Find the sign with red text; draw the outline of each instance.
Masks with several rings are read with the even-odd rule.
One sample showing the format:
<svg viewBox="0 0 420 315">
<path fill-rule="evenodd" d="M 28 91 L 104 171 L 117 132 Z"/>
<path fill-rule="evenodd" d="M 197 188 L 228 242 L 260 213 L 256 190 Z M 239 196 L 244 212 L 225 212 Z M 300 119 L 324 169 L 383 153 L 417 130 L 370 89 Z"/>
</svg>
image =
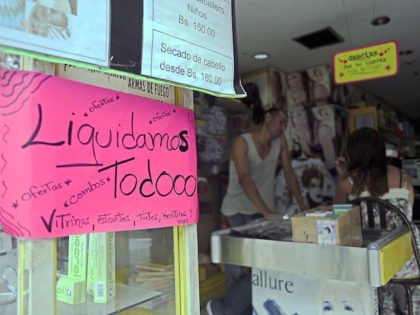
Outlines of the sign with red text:
<svg viewBox="0 0 420 315">
<path fill-rule="evenodd" d="M 399 69 L 397 42 L 393 41 L 383 43 L 340 52 L 334 55 L 334 79 L 336 84 L 340 84 L 374 79 L 396 75 Z"/>
<path fill-rule="evenodd" d="M 196 223 L 198 218 L 196 142 L 193 111 L 136 96 L 79 83 L 34 72 L 0 69 L 0 223 L 6 233 L 17 237 L 32 238 L 55 237 L 86 233 L 154 228 Z"/>
</svg>

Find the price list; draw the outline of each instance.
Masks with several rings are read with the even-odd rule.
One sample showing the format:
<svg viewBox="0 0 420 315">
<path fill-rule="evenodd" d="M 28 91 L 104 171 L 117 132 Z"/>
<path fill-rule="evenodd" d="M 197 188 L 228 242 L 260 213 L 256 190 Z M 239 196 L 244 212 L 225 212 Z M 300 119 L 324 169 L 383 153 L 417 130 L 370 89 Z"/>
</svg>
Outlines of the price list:
<svg viewBox="0 0 420 315">
<path fill-rule="evenodd" d="M 234 51 L 232 17 L 232 4 L 230 0 L 220 0 L 216 1 L 204 0 L 182 0 L 171 3 L 161 0 L 144 1 L 144 34 L 142 58 L 142 73 L 151 76 L 188 85 L 195 86 L 221 93 L 234 94 Z"/>
</svg>

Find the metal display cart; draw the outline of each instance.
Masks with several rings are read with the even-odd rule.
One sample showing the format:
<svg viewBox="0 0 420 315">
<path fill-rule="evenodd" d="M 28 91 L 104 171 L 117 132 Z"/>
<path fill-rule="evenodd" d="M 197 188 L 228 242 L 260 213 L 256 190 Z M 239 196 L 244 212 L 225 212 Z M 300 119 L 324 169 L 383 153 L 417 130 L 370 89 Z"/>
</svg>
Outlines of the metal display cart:
<svg viewBox="0 0 420 315">
<path fill-rule="evenodd" d="M 266 314 L 266 312 L 258 313 L 258 303 L 265 303 L 266 308 L 277 299 L 282 300 L 283 309 L 286 297 L 289 301 L 289 309 L 284 313 L 313 314 L 323 314 L 320 292 L 324 287 L 334 288 L 335 293 L 342 291 L 347 295 L 347 300 L 351 294 L 364 311 L 359 314 L 377 314 L 376 288 L 387 283 L 392 277 L 406 262 L 411 256 L 411 233 L 401 228 L 388 233 L 377 230 L 363 230 L 363 237 L 364 243 L 362 247 L 354 247 L 293 242 L 290 229 L 277 236 L 277 240 L 261 239 L 252 236 L 242 236 L 237 230 L 226 229 L 213 232 L 211 239 L 212 252 L 211 257 L 213 263 L 225 263 L 248 267 L 252 267 L 253 306 L 255 314 Z M 290 309 L 290 304 L 294 304 L 295 309 Z M 288 291 L 285 284 L 290 286 Z"/>
</svg>

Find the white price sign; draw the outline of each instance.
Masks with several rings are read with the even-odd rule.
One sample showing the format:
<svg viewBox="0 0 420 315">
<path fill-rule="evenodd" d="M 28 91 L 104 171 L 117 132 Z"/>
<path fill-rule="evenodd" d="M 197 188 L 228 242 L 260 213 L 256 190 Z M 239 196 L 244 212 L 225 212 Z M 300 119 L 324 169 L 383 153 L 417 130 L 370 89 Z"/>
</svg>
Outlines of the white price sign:
<svg viewBox="0 0 420 315">
<path fill-rule="evenodd" d="M 185 0 L 173 1 L 156 0 L 152 1 L 144 1 L 143 46 L 142 55 L 142 74 L 153 77 L 206 89 L 219 93 L 236 94 L 235 90 L 234 73 L 235 75 L 232 5 L 232 0 Z"/>
</svg>

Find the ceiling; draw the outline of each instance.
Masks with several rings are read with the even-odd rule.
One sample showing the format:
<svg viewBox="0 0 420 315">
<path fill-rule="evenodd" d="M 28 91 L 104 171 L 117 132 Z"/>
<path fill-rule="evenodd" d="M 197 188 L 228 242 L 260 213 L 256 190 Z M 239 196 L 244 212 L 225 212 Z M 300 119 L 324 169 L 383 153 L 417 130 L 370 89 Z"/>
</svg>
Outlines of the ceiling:
<svg viewBox="0 0 420 315">
<path fill-rule="evenodd" d="M 332 65 L 332 59 L 335 52 L 396 39 L 400 50 L 412 50 L 412 55 L 400 55 L 400 70 L 396 76 L 357 83 L 358 86 L 392 104 L 399 111 L 414 119 L 420 119 L 420 75 L 415 76 L 413 73 L 420 71 L 420 0 L 235 0 L 239 70 L 241 74 L 268 66 L 274 66 L 286 72 L 302 70 L 315 65 L 326 64 Z M 345 40 L 341 43 L 310 50 L 292 39 L 330 26 Z M 380 26 L 372 26 L 371 21 L 374 17 L 388 15 L 391 19 L 389 24 Z M 265 52 L 269 54 L 268 60 L 254 60 L 253 55 L 258 52 Z"/>
</svg>

